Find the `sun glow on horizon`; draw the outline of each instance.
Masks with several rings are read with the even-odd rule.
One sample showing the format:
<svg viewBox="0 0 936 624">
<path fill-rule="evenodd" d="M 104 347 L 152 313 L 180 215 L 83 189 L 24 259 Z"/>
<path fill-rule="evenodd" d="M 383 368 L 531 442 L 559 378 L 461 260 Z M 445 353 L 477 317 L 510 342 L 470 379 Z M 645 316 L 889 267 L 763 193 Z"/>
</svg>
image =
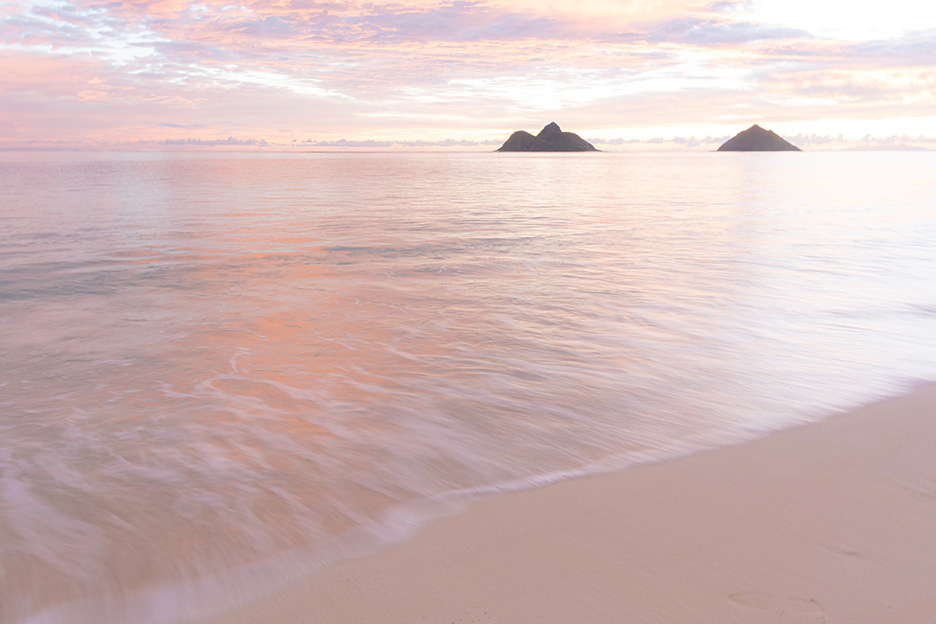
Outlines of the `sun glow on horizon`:
<svg viewBox="0 0 936 624">
<path fill-rule="evenodd" d="M 853 41 L 879 40 L 897 38 L 909 33 L 936 29 L 936 5 L 912 0 L 890 0 L 884 9 L 880 3 L 875 3 L 850 0 L 825 0 L 818 2 L 811 0 L 752 0 L 751 17 L 764 22 L 778 25 L 795 24 L 816 36 Z"/>
</svg>

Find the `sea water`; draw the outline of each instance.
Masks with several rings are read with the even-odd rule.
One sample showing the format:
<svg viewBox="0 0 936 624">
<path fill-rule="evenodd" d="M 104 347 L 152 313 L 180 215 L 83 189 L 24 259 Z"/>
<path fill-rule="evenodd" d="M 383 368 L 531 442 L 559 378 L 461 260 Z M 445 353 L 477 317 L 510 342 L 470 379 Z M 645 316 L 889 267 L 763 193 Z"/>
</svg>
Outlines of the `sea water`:
<svg viewBox="0 0 936 624">
<path fill-rule="evenodd" d="M 473 497 L 631 465 L 749 439 L 936 378 L 936 153 L 589 154 L 135 154 L 0 153 L 0 622 L 161 624 L 209 614 L 252 598 L 341 557 L 381 548 Z"/>
</svg>

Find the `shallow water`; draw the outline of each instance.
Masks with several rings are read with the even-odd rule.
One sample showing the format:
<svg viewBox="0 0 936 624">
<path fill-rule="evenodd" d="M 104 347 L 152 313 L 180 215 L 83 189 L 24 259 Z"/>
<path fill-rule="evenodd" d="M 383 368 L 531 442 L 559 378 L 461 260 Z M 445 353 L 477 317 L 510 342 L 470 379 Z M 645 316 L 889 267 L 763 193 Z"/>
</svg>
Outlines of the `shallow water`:
<svg viewBox="0 0 936 624">
<path fill-rule="evenodd" d="M 343 154 L 253 155 L 4 153 L 0 163 L 0 622 L 175 622 L 248 598 L 335 559 L 398 539 L 469 495 L 527 486 L 739 441 L 900 390 L 916 380 L 936 378 L 936 153 L 683 154 Z"/>
</svg>

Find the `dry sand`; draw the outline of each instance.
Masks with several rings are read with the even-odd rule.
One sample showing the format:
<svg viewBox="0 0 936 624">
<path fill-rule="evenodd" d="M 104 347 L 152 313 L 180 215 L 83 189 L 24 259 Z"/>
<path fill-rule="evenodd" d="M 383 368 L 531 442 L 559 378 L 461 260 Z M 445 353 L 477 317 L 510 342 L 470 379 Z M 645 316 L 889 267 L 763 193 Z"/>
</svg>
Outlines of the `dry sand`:
<svg viewBox="0 0 936 624">
<path fill-rule="evenodd" d="M 718 623 L 936 624 L 936 386 L 928 385 L 907 396 L 878 403 L 819 424 L 798 427 L 743 445 L 601 476 L 571 481 L 478 503 L 459 515 L 437 522 L 410 541 L 365 558 L 335 564 L 303 582 L 216 622 L 220 624 L 437 624 L 485 622 L 508 624 L 545 623 L 569 624 Z"/>
</svg>

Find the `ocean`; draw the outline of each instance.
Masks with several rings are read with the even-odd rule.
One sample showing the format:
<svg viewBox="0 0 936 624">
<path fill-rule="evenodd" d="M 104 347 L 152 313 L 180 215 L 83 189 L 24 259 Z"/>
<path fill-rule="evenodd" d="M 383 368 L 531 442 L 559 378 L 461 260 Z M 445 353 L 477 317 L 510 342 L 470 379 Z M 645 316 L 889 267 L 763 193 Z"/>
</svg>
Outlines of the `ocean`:
<svg viewBox="0 0 936 624">
<path fill-rule="evenodd" d="M 829 415 L 936 377 L 936 152 L 597 154 L 375 153 L 325 154 L 0 152 L 0 623 L 166 624 L 207 616 L 258 597 L 340 558 L 372 552 L 481 497 L 737 443 Z"/>
</svg>

